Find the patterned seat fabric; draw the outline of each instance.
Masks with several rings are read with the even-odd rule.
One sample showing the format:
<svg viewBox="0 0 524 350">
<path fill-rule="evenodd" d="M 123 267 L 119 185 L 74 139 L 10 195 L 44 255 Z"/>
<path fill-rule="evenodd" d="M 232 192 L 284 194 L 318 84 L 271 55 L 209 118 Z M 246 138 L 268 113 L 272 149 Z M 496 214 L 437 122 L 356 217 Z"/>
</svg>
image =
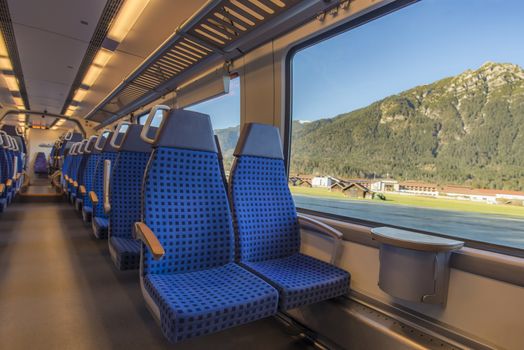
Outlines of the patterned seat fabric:
<svg viewBox="0 0 524 350">
<path fill-rule="evenodd" d="M 135 222 L 140 221 L 141 217 L 141 197 L 143 176 L 150 156 L 150 152 L 138 152 L 120 151 L 112 169 L 110 185 L 110 193 L 111 211 L 109 215 L 110 225 L 109 234 L 110 238 L 118 238 L 118 240 L 132 241 L 133 226 Z M 119 269 L 139 269 L 140 254 L 139 243 L 136 242 L 137 249 L 132 251 L 125 251 L 121 250 L 116 246 L 112 247 L 116 253 L 114 259 L 115 263 Z M 116 240 L 110 239 L 109 243 L 111 247 Z M 120 262 L 125 259 L 124 265 Z M 123 253 L 126 256 L 118 256 Z"/>
<path fill-rule="evenodd" d="M 231 327 L 240 325 L 266 317 L 276 312 L 276 293 L 273 287 L 263 282 L 257 277 L 234 263 L 230 263 L 223 266 L 189 273 L 169 274 L 162 275 L 152 274 L 147 275 L 144 282 L 151 295 L 159 306 L 162 315 L 161 326 L 165 335 L 170 341 L 174 342 L 219 331 Z"/>
<path fill-rule="evenodd" d="M 300 230 L 295 206 L 289 189 L 281 148 L 266 155 L 263 147 L 255 147 L 249 144 L 249 137 L 259 137 L 256 133 L 261 132 L 264 136 L 259 143 L 281 145 L 278 130 L 271 126 L 256 124 L 248 124 L 243 131 L 235 153 L 236 159 L 230 177 L 230 192 L 237 231 L 237 254 L 241 264 L 266 280 L 280 291 L 279 307 L 282 311 L 346 294 L 349 287 L 349 273 L 334 266 L 300 254 Z M 260 155 L 255 154 L 258 149 Z M 250 150 L 245 152 L 244 147 Z"/>
<path fill-rule="evenodd" d="M 144 222 L 156 235 L 166 252 L 161 260 L 154 260 L 148 249 L 142 244 L 143 257 L 141 261 L 144 287 L 158 308 L 163 333 L 172 342 L 218 331 L 275 314 L 278 302 L 278 292 L 261 279 L 234 263 L 234 237 L 231 215 L 209 117 L 195 112 L 183 111 L 171 111 L 163 126 L 168 132 L 160 131 L 160 140 L 156 141 L 157 148 L 153 152 L 145 177 L 143 210 Z M 201 148 L 192 147 L 193 143 L 203 143 Z M 193 135 L 187 134 L 200 129 L 204 130 Z M 184 144 L 172 147 L 171 142 Z M 180 130 L 185 135 L 176 135 Z M 183 142 L 191 145 L 186 147 Z"/>
<path fill-rule="evenodd" d="M 93 218 L 97 218 L 99 223 L 105 223 L 105 225 L 101 225 L 93 226 L 93 232 L 96 238 L 101 239 L 107 238 L 108 230 L 108 217 L 104 210 L 103 205 L 103 192 L 104 170 L 104 164 L 105 160 L 110 160 L 112 165 L 116 159 L 117 153 L 115 152 L 102 152 L 99 156 L 93 175 L 92 185 L 92 189 L 96 194 L 99 201 L 98 205 L 93 207 Z"/>
<path fill-rule="evenodd" d="M 280 294 L 279 303 L 279 308 L 283 310 L 287 310 L 301 306 L 315 303 L 324 300 L 340 296 L 347 293 L 349 282 L 349 274 L 346 272 L 320 260 L 298 253 L 287 257 L 276 259 L 257 262 L 244 262 L 244 265 L 250 270 L 262 276 L 277 288 Z"/>
<path fill-rule="evenodd" d="M 111 255 L 115 264 L 119 270 L 128 270 L 137 269 L 139 265 L 140 261 L 140 242 L 131 238 L 125 238 L 113 237 L 109 236 L 109 242 L 110 250 L 112 254 Z"/>
<path fill-rule="evenodd" d="M 94 173 L 100 154 L 95 154 L 93 153 L 89 155 L 86 166 L 84 170 L 83 177 L 83 184 L 86 190 L 86 194 L 83 199 L 84 201 L 83 207 L 82 209 L 84 221 L 88 221 L 91 220 L 92 212 L 92 203 L 89 197 L 88 193 L 92 190 L 93 184 L 93 177 Z"/>
</svg>

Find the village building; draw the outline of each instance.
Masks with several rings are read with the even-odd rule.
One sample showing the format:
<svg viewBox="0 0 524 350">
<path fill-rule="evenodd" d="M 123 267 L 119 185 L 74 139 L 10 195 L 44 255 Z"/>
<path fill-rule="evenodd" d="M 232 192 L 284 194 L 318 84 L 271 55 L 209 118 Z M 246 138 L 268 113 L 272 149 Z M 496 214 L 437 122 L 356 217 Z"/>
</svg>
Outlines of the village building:
<svg viewBox="0 0 524 350">
<path fill-rule="evenodd" d="M 343 188 L 342 192 L 346 196 L 350 198 L 367 199 L 372 199 L 373 197 L 373 193 L 367 188 L 357 183 L 353 183 Z"/>
<path fill-rule="evenodd" d="M 429 183 L 413 181 L 405 181 L 400 183 L 399 184 L 399 192 L 402 193 L 417 195 L 432 196 L 438 196 L 439 192 L 438 185 Z"/>
<path fill-rule="evenodd" d="M 370 186 L 370 190 L 374 192 L 399 192 L 399 182 L 395 180 L 389 179 L 382 179 L 378 180 L 374 180 L 372 181 Z"/>
</svg>

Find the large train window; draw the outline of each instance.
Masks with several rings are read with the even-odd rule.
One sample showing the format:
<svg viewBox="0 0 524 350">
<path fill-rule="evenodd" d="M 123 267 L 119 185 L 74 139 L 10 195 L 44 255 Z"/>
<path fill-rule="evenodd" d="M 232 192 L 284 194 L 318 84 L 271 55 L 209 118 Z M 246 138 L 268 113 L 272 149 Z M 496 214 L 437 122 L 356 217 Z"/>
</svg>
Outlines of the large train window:
<svg viewBox="0 0 524 350">
<path fill-rule="evenodd" d="M 215 133 L 218 137 L 224 161 L 224 167 L 227 174 L 233 162 L 233 152 L 239 137 L 240 119 L 240 79 L 237 77 L 230 81 L 229 93 L 201 103 L 188 107 L 188 110 L 204 113 L 210 115 Z"/>
<path fill-rule="evenodd" d="M 495 4 L 489 1 L 476 2 L 451 0 L 422 1 L 326 40 L 306 43 L 295 51 L 290 66 L 291 85 L 290 187 L 299 208 L 346 217 L 363 222 L 391 225 L 462 238 L 470 244 L 505 250 L 524 249 L 524 97 L 524 47 L 521 43 L 524 32 L 524 4 L 519 0 L 510 0 Z"/>
</svg>

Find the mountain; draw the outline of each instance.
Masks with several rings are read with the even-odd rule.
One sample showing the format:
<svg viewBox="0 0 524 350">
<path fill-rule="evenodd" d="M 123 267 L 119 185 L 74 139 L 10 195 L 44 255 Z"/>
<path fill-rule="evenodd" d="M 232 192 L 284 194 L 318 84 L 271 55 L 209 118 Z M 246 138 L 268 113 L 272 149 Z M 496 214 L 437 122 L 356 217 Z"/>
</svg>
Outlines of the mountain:
<svg viewBox="0 0 524 350">
<path fill-rule="evenodd" d="M 517 65 L 488 62 L 476 70 L 468 70 L 456 76 L 443 79 L 427 85 L 419 86 L 376 102 L 366 107 L 331 118 L 306 123 L 295 121 L 292 126 L 292 141 L 291 174 L 331 175 L 344 178 L 363 177 L 383 177 L 387 175 L 398 180 L 415 180 L 433 182 L 441 184 L 461 184 L 481 188 L 524 190 L 524 70 Z M 232 153 L 238 132 L 238 127 L 218 131 L 226 156 Z"/>
<path fill-rule="evenodd" d="M 240 126 L 234 126 L 236 127 L 231 127 L 223 129 L 218 129 L 214 130 L 219 140 L 220 145 L 224 159 L 224 166 L 226 170 L 229 170 L 232 164 L 233 157 L 233 153 L 238 139 L 239 138 Z"/>
</svg>

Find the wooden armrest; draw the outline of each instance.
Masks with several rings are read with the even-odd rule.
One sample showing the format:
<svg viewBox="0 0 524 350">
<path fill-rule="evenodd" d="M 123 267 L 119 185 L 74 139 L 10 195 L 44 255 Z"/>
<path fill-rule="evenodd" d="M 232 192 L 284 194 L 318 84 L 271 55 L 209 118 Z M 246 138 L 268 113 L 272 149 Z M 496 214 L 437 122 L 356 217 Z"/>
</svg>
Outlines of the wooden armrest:
<svg viewBox="0 0 524 350">
<path fill-rule="evenodd" d="M 86 189 L 84 185 L 80 185 L 79 188 L 79 190 L 82 196 L 85 196 L 86 194 Z"/>
<path fill-rule="evenodd" d="M 298 214 L 298 218 L 299 224 L 302 228 L 316 232 L 318 232 L 324 235 L 328 236 L 333 239 L 333 248 L 331 256 L 331 263 L 335 264 L 338 258 L 339 252 L 342 245 L 343 239 L 343 234 L 339 231 L 332 227 L 326 224 L 307 216 L 302 214 Z"/>
<path fill-rule="evenodd" d="M 98 198 L 95 192 L 91 191 L 89 193 L 90 200 L 92 201 L 93 205 L 97 205 L 98 203 Z"/>
<path fill-rule="evenodd" d="M 64 175 L 64 179 L 67 181 L 69 181 L 69 177 L 66 173 L 66 175 Z"/>
<path fill-rule="evenodd" d="M 145 223 L 141 222 L 136 222 L 134 226 L 135 226 L 135 235 L 136 239 L 142 240 L 148 248 L 152 254 L 155 260 L 159 260 L 165 255 L 165 251 L 163 247 L 156 236 L 153 232 Z"/>
<path fill-rule="evenodd" d="M 73 185 L 75 188 L 78 188 L 78 183 L 79 182 L 75 181 L 74 180 Z"/>
<path fill-rule="evenodd" d="M 0 184 L 0 194 L 4 192 L 6 187 L 5 184 Z"/>
<path fill-rule="evenodd" d="M 12 186 L 12 179 L 7 179 L 5 185 L 7 188 L 11 188 Z"/>
<path fill-rule="evenodd" d="M 71 178 L 69 178 L 69 182 L 72 186 L 74 182 L 75 181 Z"/>
</svg>

